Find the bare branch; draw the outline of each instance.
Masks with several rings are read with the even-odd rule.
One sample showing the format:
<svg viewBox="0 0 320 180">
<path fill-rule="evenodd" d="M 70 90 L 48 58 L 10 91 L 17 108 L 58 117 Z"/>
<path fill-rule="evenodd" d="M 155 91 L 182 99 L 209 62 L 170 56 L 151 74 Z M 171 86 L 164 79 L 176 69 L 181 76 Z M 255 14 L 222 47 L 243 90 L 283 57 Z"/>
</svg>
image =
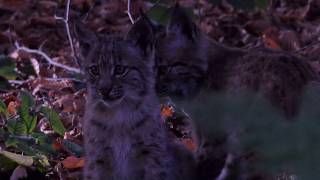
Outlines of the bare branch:
<svg viewBox="0 0 320 180">
<path fill-rule="evenodd" d="M 127 3 L 127 9 L 126 13 L 127 13 L 132 24 L 134 24 L 134 21 L 132 17 L 130 12 L 131 0 L 128 0 Z"/>
<path fill-rule="evenodd" d="M 76 62 L 79 66 L 78 61 L 76 57 L 76 53 L 73 43 L 70 31 L 69 24 L 69 20 L 70 4 L 70 0 L 68 0 L 67 3 L 66 8 L 65 17 L 60 17 L 55 15 L 55 19 L 58 20 L 60 20 L 64 22 L 67 33 L 67 35 L 71 49 L 72 53 L 72 56 L 75 62 Z"/>
<path fill-rule="evenodd" d="M 28 48 L 24 46 L 20 46 L 18 42 L 15 42 L 16 49 L 19 51 L 24 51 L 29 53 L 36 54 L 41 56 L 49 63 L 55 66 L 62 68 L 71 72 L 77 73 L 81 73 L 80 69 L 79 69 L 65 65 L 64 65 L 53 60 L 45 53 L 39 50 L 33 49 Z"/>
<path fill-rule="evenodd" d="M 59 81 L 69 81 L 80 82 L 84 82 L 78 79 L 72 78 L 45 78 L 41 77 L 43 78 L 32 79 L 24 80 L 9 80 L 7 81 L 11 84 L 15 84 L 20 85 L 30 81 L 31 80 L 35 80 L 42 79 L 46 81 L 58 82 Z"/>
</svg>

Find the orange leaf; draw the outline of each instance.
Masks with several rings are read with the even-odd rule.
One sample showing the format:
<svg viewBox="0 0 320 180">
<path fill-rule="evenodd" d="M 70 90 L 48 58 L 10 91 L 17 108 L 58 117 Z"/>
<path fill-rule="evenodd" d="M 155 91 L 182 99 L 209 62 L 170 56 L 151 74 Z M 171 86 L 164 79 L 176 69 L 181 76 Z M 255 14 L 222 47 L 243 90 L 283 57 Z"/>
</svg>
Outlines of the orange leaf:
<svg viewBox="0 0 320 180">
<path fill-rule="evenodd" d="M 62 163 L 64 167 L 64 168 L 69 169 L 73 169 L 82 168 L 84 165 L 84 159 L 83 157 L 79 158 L 72 156 L 70 156 L 68 157 L 62 161 Z"/>
<path fill-rule="evenodd" d="M 173 107 L 171 106 L 162 105 L 161 108 L 161 115 L 162 115 L 167 118 L 168 117 L 172 117 L 174 112 Z"/>
<path fill-rule="evenodd" d="M 270 37 L 265 35 L 263 35 L 263 41 L 265 45 L 269 48 L 274 49 L 281 49 L 280 45 L 277 43 L 277 41 Z"/>
<path fill-rule="evenodd" d="M 58 151 L 61 150 L 62 146 L 61 141 L 57 140 L 56 140 L 52 143 L 52 148 Z"/>
<path fill-rule="evenodd" d="M 16 115 L 16 110 L 17 112 L 16 107 L 17 109 L 17 103 L 14 101 L 10 101 L 12 102 L 9 102 L 7 109 L 8 112 L 10 116 L 12 116 Z"/>
<path fill-rule="evenodd" d="M 191 139 L 182 139 L 181 142 L 186 148 L 194 152 L 197 150 L 197 146 L 195 142 Z"/>
</svg>

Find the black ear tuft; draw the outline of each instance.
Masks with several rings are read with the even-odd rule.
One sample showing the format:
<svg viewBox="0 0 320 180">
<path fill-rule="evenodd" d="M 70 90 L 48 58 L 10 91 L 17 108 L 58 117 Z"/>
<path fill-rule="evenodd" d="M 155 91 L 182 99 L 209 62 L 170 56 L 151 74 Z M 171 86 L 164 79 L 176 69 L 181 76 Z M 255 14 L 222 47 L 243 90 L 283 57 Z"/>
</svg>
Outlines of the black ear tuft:
<svg viewBox="0 0 320 180">
<path fill-rule="evenodd" d="M 141 13 L 140 11 L 141 17 L 133 24 L 126 37 L 126 40 L 133 42 L 136 45 L 142 50 L 145 54 L 146 55 L 152 51 L 154 47 L 155 39 L 155 28 L 153 24 L 147 16 L 141 11 Z"/>
<path fill-rule="evenodd" d="M 83 56 L 85 58 L 93 47 L 96 42 L 97 42 L 97 38 L 96 34 L 92 31 L 86 28 L 85 27 L 83 23 L 79 20 L 76 20 L 74 26 L 74 33 L 76 37 L 79 42 L 80 47 L 81 51 L 81 53 Z"/>
<path fill-rule="evenodd" d="M 199 33 L 198 31 L 199 31 L 196 26 L 193 22 L 191 18 L 192 17 L 189 17 L 186 11 L 185 11 L 177 2 L 173 8 L 169 24 L 168 23 L 167 30 L 169 31 L 179 33 L 188 38 L 188 39 L 195 40 Z"/>
</svg>

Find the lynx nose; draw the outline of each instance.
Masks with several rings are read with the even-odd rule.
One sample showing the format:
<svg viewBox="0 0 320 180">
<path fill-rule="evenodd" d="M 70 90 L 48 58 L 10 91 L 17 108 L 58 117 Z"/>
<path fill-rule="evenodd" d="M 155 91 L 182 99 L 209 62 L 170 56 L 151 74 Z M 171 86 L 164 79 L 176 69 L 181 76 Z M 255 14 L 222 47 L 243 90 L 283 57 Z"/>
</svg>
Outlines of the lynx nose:
<svg viewBox="0 0 320 180">
<path fill-rule="evenodd" d="M 108 89 L 106 88 L 99 89 L 99 93 L 103 98 L 105 100 L 115 100 L 121 98 L 123 95 L 123 90 L 122 86 L 118 85 L 115 85 Z"/>
</svg>

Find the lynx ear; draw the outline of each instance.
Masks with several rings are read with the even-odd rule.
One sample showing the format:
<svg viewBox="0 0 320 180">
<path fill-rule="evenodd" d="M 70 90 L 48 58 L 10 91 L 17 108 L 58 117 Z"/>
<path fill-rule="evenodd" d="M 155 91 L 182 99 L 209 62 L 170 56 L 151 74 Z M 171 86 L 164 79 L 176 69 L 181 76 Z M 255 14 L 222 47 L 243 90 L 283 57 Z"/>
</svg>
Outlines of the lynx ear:
<svg viewBox="0 0 320 180">
<path fill-rule="evenodd" d="M 85 27 L 83 23 L 79 20 L 77 20 L 74 25 L 74 33 L 76 37 L 79 42 L 80 47 L 82 56 L 85 58 L 92 49 L 96 43 L 97 42 L 97 38 L 96 34 L 92 31 L 86 28 Z"/>
<path fill-rule="evenodd" d="M 186 37 L 191 40 L 195 40 L 199 33 L 199 31 L 196 26 L 183 8 L 177 3 L 173 8 L 171 16 L 171 18 L 167 27 L 167 31 L 169 32 L 173 32 L 178 33 Z"/>
<path fill-rule="evenodd" d="M 144 53 L 146 55 L 153 51 L 155 39 L 155 28 L 149 18 L 142 12 L 141 13 L 141 17 L 133 24 L 126 37 L 126 40 L 130 41 L 139 47 Z"/>
</svg>

